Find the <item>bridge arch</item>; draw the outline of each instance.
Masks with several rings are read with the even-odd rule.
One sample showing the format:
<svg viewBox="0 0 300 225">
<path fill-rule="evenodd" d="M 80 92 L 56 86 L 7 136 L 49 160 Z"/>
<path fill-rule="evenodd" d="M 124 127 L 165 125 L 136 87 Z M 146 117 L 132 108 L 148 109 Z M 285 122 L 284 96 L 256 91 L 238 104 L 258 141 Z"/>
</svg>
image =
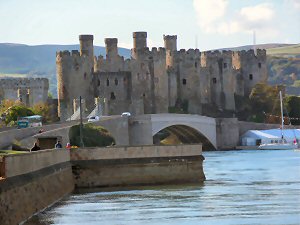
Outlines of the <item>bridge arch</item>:
<svg viewBox="0 0 300 225">
<path fill-rule="evenodd" d="M 182 133 L 186 132 L 190 134 L 185 137 L 181 136 L 182 137 L 188 139 L 194 140 L 202 141 L 203 145 L 204 145 L 204 149 L 216 149 L 217 144 L 216 141 L 216 122 L 214 118 L 207 117 L 198 115 L 174 114 L 151 114 L 152 132 L 153 138 L 156 134 L 165 129 L 169 132 L 177 133 Z"/>
<path fill-rule="evenodd" d="M 180 124 L 176 124 L 176 125 L 167 126 L 153 135 L 153 144 L 160 145 L 169 145 L 188 144 L 192 144 L 201 143 L 202 145 L 202 149 L 205 150 L 210 150 L 215 149 L 215 148 L 209 139 L 195 128 L 191 126 L 184 125 Z"/>
</svg>

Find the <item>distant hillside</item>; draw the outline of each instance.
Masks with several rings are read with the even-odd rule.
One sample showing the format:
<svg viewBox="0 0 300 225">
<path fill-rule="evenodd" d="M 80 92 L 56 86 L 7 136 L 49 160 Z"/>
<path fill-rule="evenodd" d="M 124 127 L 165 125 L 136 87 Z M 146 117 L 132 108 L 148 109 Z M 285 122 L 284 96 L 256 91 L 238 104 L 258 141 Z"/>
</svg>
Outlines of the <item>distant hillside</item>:
<svg viewBox="0 0 300 225">
<path fill-rule="evenodd" d="M 286 85 L 286 90 L 288 94 L 296 95 L 300 95 L 300 44 L 296 44 L 298 45 L 293 45 L 281 47 L 267 49 L 267 58 L 269 74 L 269 83 L 273 85 L 283 84 Z"/>
<path fill-rule="evenodd" d="M 32 46 L 16 44 L 0 44 L 0 73 L 8 73 L 31 74 L 49 74 L 56 73 L 56 68 L 55 57 L 57 51 L 68 50 L 79 50 L 79 45 L 42 45 Z M 105 55 L 105 47 L 94 46 L 95 55 Z M 119 48 L 119 54 L 127 58 L 130 56 L 130 50 L 122 48 Z"/>
<path fill-rule="evenodd" d="M 256 45 L 256 48 L 259 49 L 271 49 L 280 47 L 284 47 L 293 46 L 293 44 L 285 44 L 275 43 L 272 43 L 268 44 L 260 44 Z M 252 49 L 253 49 L 253 45 L 245 45 L 247 46 L 243 46 L 228 48 L 223 48 L 219 50 L 229 50 L 236 51 L 247 50 L 245 51 Z"/>
</svg>

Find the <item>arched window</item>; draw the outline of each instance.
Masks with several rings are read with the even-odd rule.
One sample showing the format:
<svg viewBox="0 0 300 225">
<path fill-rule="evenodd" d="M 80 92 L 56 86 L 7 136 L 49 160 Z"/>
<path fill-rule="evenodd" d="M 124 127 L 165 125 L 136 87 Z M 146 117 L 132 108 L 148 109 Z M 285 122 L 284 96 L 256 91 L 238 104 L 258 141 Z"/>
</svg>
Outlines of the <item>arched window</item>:
<svg viewBox="0 0 300 225">
<path fill-rule="evenodd" d="M 116 86 L 118 85 L 118 79 L 116 77 L 114 81 Z"/>
<path fill-rule="evenodd" d="M 182 84 L 185 85 L 186 85 L 187 82 L 186 79 L 182 79 Z"/>
<path fill-rule="evenodd" d="M 108 87 L 109 85 L 109 79 L 107 79 L 106 84 Z"/>
<path fill-rule="evenodd" d="M 217 83 L 217 79 L 215 78 L 212 79 L 213 84 L 216 84 Z"/>
</svg>

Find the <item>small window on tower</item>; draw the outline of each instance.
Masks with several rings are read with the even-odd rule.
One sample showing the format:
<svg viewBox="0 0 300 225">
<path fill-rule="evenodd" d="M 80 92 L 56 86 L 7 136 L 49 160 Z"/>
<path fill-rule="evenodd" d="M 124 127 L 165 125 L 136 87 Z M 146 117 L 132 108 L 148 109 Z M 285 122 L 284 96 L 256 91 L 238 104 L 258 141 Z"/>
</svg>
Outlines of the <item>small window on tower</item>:
<svg viewBox="0 0 300 225">
<path fill-rule="evenodd" d="M 249 74 L 249 80 L 253 80 L 253 74 Z"/>
<path fill-rule="evenodd" d="M 116 86 L 118 85 L 118 79 L 116 77 L 114 81 Z"/>
<path fill-rule="evenodd" d="M 115 100 L 116 98 L 115 94 L 113 93 L 115 92 L 111 92 L 111 97 L 110 98 L 111 100 Z"/>
<path fill-rule="evenodd" d="M 258 63 L 258 67 L 261 68 L 261 63 Z"/>
<path fill-rule="evenodd" d="M 182 79 L 182 84 L 185 85 L 186 85 L 187 82 L 186 79 Z"/>
<path fill-rule="evenodd" d="M 197 62 L 195 62 L 195 68 L 197 68 L 198 64 L 197 66 Z"/>
<path fill-rule="evenodd" d="M 223 66 L 225 68 L 227 68 L 227 63 L 224 63 Z"/>
<path fill-rule="evenodd" d="M 84 79 L 86 80 L 87 75 L 88 74 L 84 73 Z"/>
<path fill-rule="evenodd" d="M 98 79 L 97 84 L 99 87 L 100 85 L 100 79 Z"/>
<path fill-rule="evenodd" d="M 109 79 L 107 79 L 106 84 L 108 87 L 109 85 Z"/>
<path fill-rule="evenodd" d="M 215 78 L 212 79 L 213 84 L 216 84 L 217 83 L 217 79 Z"/>
</svg>

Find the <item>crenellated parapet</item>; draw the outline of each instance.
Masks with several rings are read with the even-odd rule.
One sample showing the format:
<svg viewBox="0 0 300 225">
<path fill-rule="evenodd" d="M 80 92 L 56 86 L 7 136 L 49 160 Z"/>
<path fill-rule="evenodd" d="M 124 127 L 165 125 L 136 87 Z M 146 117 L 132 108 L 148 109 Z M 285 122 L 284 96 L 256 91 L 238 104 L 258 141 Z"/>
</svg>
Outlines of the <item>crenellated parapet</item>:
<svg viewBox="0 0 300 225">
<path fill-rule="evenodd" d="M 221 110 L 235 110 L 234 94 L 247 95 L 251 89 L 256 83 L 266 81 L 267 77 L 266 60 L 266 51 L 261 49 L 244 51 L 233 51 L 229 50 L 200 52 L 199 49 L 183 49 L 177 50 L 177 35 L 163 35 L 164 47 L 148 49 L 147 44 L 147 32 L 133 32 L 133 47 L 131 51 L 131 56 L 128 60 L 118 54 L 118 38 L 104 38 L 106 52 L 105 56 L 94 56 L 93 49 L 93 35 L 79 35 L 80 51 L 61 51 L 56 54 L 58 90 L 58 95 L 62 108 L 66 107 L 62 111 L 68 114 L 72 113 L 72 100 L 80 95 L 84 96 L 88 106 L 94 97 L 106 98 L 114 106 L 112 114 L 126 109 L 125 105 L 130 105 L 127 111 L 148 113 L 167 112 L 169 106 L 179 105 L 184 101 L 189 101 L 189 113 L 202 113 L 201 104 L 210 104 Z M 121 100 L 129 101 L 124 105 L 119 107 Z"/>
</svg>

